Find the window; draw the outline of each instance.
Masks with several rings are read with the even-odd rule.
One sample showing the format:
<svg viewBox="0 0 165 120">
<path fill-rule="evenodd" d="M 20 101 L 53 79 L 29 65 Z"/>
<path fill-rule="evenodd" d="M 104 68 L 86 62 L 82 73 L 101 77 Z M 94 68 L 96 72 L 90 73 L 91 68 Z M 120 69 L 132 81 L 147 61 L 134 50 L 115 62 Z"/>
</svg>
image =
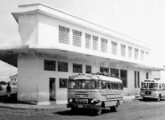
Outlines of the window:
<svg viewBox="0 0 165 120">
<path fill-rule="evenodd" d="M 90 49 L 91 47 L 91 35 L 86 33 L 85 35 L 86 45 L 85 43 L 86 48 Z"/>
<path fill-rule="evenodd" d="M 68 79 L 66 78 L 59 78 L 59 88 L 67 88 L 67 83 Z"/>
<path fill-rule="evenodd" d="M 55 70 L 56 66 L 56 62 L 52 60 L 44 60 L 44 70 L 51 71 L 55 71 L 56 69 Z"/>
<path fill-rule="evenodd" d="M 68 63 L 67 62 L 63 62 L 59 61 L 58 64 L 58 71 L 63 72 L 68 72 Z"/>
<path fill-rule="evenodd" d="M 119 78 L 119 69 L 111 68 L 110 69 L 110 73 L 115 77 Z"/>
<path fill-rule="evenodd" d="M 73 67 L 73 73 L 82 73 L 82 65 L 80 64 L 75 64 L 74 62 Z"/>
<path fill-rule="evenodd" d="M 79 46 L 80 48 L 81 44 L 81 38 L 82 32 L 75 30 L 73 30 L 73 45 L 75 46 Z"/>
<path fill-rule="evenodd" d="M 107 52 L 107 40 L 102 38 L 101 39 L 101 51 L 103 52 Z"/>
<path fill-rule="evenodd" d="M 138 71 L 134 71 L 134 86 L 135 88 L 139 88 L 140 86 L 140 72 Z"/>
<path fill-rule="evenodd" d="M 123 86 L 123 87 L 127 87 L 127 70 L 122 70 L 121 68 L 120 73 L 120 79 L 122 80 Z"/>
<path fill-rule="evenodd" d="M 98 50 L 98 37 L 94 36 L 93 37 L 93 50 Z"/>
<path fill-rule="evenodd" d="M 134 50 L 134 58 L 137 59 L 138 59 L 138 49 L 136 47 Z"/>
<path fill-rule="evenodd" d="M 144 52 L 145 51 L 141 50 L 141 60 L 144 60 Z"/>
<path fill-rule="evenodd" d="M 104 67 L 100 67 L 100 72 L 103 73 L 108 74 L 109 72 L 109 68 Z"/>
<path fill-rule="evenodd" d="M 64 26 L 59 26 L 59 41 L 60 43 L 69 44 L 69 28 L 63 27 Z"/>
<path fill-rule="evenodd" d="M 149 73 L 147 71 L 146 75 L 146 79 L 149 79 Z"/>
<path fill-rule="evenodd" d="M 90 65 L 86 65 L 86 73 L 91 73 L 91 66 Z"/>
<path fill-rule="evenodd" d="M 111 50 L 113 55 L 117 55 L 117 42 L 113 42 L 112 40 L 111 45 L 111 49 L 113 50 Z"/>
<path fill-rule="evenodd" d="M 131 58 L 132 58 L 132 47 L 128 47 L 128 57 Z"/>
<path fill-rule="evenodd" d="M 122 57 L 126 56 L 126 46 L 122 44 L 121 45 L 121 56 L 124 56 Z"/>
</svg>

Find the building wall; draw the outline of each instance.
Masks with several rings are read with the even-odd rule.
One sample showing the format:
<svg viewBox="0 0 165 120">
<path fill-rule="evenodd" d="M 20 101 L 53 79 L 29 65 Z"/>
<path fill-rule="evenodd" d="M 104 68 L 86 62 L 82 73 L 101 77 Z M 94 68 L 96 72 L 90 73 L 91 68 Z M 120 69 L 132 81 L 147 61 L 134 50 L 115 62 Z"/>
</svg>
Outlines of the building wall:
<svg viewBox="0 0 165 120">
<path fill-rule="evenodd" d="M 134 79 L 134 71 L 140 71 L 140 81 L 145 79 L 146 72 L 151 72 L 146 68 L 141 67 L 145 66 L 148 61 L 146 61 L 149 52 L 148 48 L 141 45 L 136 41 L 132 42 L 126 39 L 119 38 L 110 34 L 107 32 L 97 31 L 99 30 L 108 31 L 102 28 L 96 30 L 93 28 L 99 28 L 99 27 L 84 21 L 78 20 L 76 18 L 72 18 L 72 16 L 62 15 L 61 18 L 57 16 L 59 15 L 58 11 L 48 10 L 49 8 L 42 9 L 44 10 L 47 9 L 46 13 L 41 10 L 33 11 L 27 13 L 29 14 L 24 14 L 27 12 L 15 15 L 18 17 L 19 31 L 23 45 L 29 46 L 29 50 L 26 51 L 18 56 L 18 100 L 22 101 L 26 101 L 35 102 L 38 104 L 49 104 L 49 79 L 54 77 L 56 82 L 55 87 L 56 91 L 55 95 L 56 99 L 56 103 L 67 103 L 67 88 L 59 88 L 59 78 L 69 78 L 69 76 L 74 74 L 72 68 L 73 63 L 78 63 L 83 65 L 83 73 L 85 73 L 85 65 L 91 65 L 93 73 L 100 71 L 100 67 L 104 67 L 122 69 L 127 70 L 127 88 L 124 88 L 124 95 L 133 95 L 138 94 L 140 89 L 134 87 L 135 82 Z M 85 46 L 85 33 L 98 37 L 98 51 L 91 48 L 87 49 Z M 59 42 L 59 25 L 69 28 L 69 44 L 64 44 Z M 82 31 L 81 42 L 81 46 L 73 46 L 73 37 L 72 30 Z M 56 61 L 56 71 L 48 71 L 44 70 L 44 59 L 52 60 Z M 57 71 L 57 61 L 65 61 L 69 64 L 68 72 L 61 72 Z M 101 38 L 107 39 L 107 51 L 105 52 L 101 51 Z M 113 55 L 111 50 L 111 41 L 117 42 L 117 55 Z M 123 44 L 126 46 L 125 51 L 125 56 L 121 56 L 121 44 Z M 130 59 L 128 56 L 128 46 L 132 46 L 132 56 Z M 134 51 L 135 48 L 139 50 L 138 57 L 136 60 L 134 54 Z M 141 59 L 141 50 L 144 50 L 144 60 Z M 88 24 L 89 27 L 83 26 L 83 24 Z M 51 15 L 56 11 L 57 15 Z M 61 19 L 63 16 L 68 16 L 64 19 Z M 78 22 L 72 22 L 73 19 Z M 93 43 L 91 41 L 91 46 Z M 63 55 L 60 54 L 63 53 Z"/>
<path fill-rule="evenodd" d="M 73 73 L 73 63 L 83 64 L 83 73 L 85 73 L 85 65 L 91 65 L 92 67 L 92 73 L 99 72 L 100 72 L 100 67 L 105 67 L 112 68 L 123 69 L 127 70 L 127 81 L 128 85 L 127 88 L 124 88 L 124 95 L 134 95 L 139 94 L 140 90 L 139 88 L 135 88 L 134 85 L 134 71 L 139 71 L 140 73 L 140 80 L 141 82 L 144 78 L 145 80 L 145 75 L 147 71 L 135 68 L 129 68 L 126 66 L 122 66 L 108 65 L 108 63 L 100 64 L 102 63 L 96 62 L 98 63 L 91 62 L 87 62 L 83 59 L 73 59 L 75 60 L 65 57 L 60 57 L 55 55 L 51 55 L 41 54 L 29 53 L 31 54 L 23 54 L 19 55 L 18 62 L 18 100 L 28 102 L 33 102 L 39 104 L 49 104 L 49 79 L 51 78 L 55 78 L 55 93 L 56 103 L 59 104 L 67 103 L 67 88 L 60 88 L 59 85 L 59 78 L 66 78 L 68 79 L 70 75 L 79 74 L 77 73 Z M 52 60 L 56 61 L 56 70 L 54 71 L 48 71 L 44 70 L 44 60 Z M 58 61 L 68 62 L 68 72 L 59 72 L 57 68 L 57 65 Z"/>
</svg>

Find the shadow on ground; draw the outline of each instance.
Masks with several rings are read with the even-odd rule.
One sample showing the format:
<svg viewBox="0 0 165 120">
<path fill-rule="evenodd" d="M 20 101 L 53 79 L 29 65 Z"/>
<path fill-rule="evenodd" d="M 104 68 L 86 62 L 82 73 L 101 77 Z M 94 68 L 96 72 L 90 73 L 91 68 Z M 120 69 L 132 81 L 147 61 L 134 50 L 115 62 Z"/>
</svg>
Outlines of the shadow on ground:
<svg viewBox="0 0 165 120">
<path fill-rule="evenodd" d="M 69 110 L 62 111 L 56 112 L 53 114 L 57 114 L 65 116 L 65 115 L 70 116 L 76 116 L 77 114 L 77 116 L 81 115 L 90 116 L 96 116 L 92 114 L 91 110 L 87 109 L 77 109 L 79 110 L 74 112 L 69 109 Z M 109 110 L 111 109 L 103 109 L 101 114 L 114 113 Z"/>
</svg>

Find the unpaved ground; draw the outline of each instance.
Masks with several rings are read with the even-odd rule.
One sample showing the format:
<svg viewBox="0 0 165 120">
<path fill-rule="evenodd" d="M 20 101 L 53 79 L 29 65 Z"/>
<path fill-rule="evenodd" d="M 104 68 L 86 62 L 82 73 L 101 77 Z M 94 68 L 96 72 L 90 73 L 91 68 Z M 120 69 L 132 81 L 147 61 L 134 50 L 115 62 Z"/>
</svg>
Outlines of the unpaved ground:
<svg viewBox="0 0 165 120">
<path fill-rule="evenodd" d="M 165 101 L 158 102 L 154 101 L 136 101 L 132 102 L 124 103 L 124 104 L 120 106 L 119 111 L 115 113 L 108 110 L 104 110 L 102 114 L 103 115 L 95 116 L 90 116 L 89 111 L 80 111 L 76 113 L 69 112 L 71 111 L 65 107 L 61 108 L 52 109 L 54 108 L 47 109 L 43 109 L 39 108 L 40 109 L 34 108 L 30 108 L 26 109 L 22 108 L 12 108 L 0 107 L 0 120 L 165 120 Z"/>
</svg>

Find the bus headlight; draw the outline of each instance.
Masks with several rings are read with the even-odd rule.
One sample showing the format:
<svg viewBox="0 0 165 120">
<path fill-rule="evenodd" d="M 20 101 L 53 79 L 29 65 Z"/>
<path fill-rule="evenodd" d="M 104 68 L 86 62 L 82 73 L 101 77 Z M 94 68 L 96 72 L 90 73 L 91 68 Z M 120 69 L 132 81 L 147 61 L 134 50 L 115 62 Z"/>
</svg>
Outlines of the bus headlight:
<svg viewBox="0 0 165 120">
<path fill-rule="evenodd" d="M 99 100 L 93 99 L 91 101 L 92 104 L 96 104 L 100 102 Z"/>
<path fill-rule="evenodd" d="M 73 103 L 73 99 L 72 99 L 67 100 L 71 103 L 72 101 Z"/>
</svg>

